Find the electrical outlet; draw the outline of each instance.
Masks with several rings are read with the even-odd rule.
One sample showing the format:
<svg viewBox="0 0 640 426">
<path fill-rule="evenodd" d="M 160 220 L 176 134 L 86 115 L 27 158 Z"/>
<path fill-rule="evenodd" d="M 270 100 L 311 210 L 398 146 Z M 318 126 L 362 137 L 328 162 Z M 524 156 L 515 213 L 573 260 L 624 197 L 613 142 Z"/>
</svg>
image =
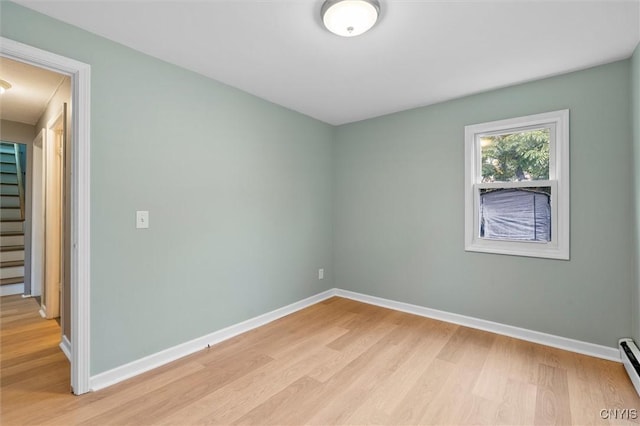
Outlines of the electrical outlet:
<svg viewBox="0 0 640 426">
<path fill-rule="evenodd" d="M 318 278 L 319 280 L 323 280 L 324 278 L 324 270 L 325 269 L 322 268 L 318 269 Z"/>
<path fill-rule="evenodd" d="M 136 214 L 136 228 L 140 229 L 149 228 L 149 212 L 147 211 L 137 211 Z"/>
</svg>

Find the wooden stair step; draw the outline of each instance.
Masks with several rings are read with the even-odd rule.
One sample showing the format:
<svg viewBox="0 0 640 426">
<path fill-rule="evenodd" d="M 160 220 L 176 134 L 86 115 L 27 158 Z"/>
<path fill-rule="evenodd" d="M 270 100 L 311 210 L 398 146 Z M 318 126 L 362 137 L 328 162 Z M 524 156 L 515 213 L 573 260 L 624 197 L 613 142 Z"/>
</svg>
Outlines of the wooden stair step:
<svg viewBox="0 0 640 426">
<path fill-rule="evenodd" d="M 19 251 L 24 250 L 24 245 L 14 245 L 12 246 L 4 246 L 0 247 L 0 252 L 6 252 L 15 251 Z"/>
<path fill-rule="evenodd" d="M 10 278 L 6 278 L 0 279 L 0 286 L 5 285 L 16 284 L 25 282 L 24 281 L 24 277 L 12 277 Z"/>
<path fill-rule="evenodd" d="M 0 268 L 11 267 L 15 267 L 24 266 L 24 260 L 19 260 L 15 261 L 6 261 L 0 262 Z"/>
</svg>

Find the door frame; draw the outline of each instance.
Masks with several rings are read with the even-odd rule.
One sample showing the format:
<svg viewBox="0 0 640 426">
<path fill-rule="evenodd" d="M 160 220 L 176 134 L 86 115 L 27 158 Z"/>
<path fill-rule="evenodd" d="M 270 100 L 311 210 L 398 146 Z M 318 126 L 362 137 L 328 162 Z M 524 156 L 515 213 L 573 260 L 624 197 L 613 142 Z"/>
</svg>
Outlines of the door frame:
<svg viewBox="0 0 640 426">
<path fill-rule="evenodd" d="M 31 154 L 31 189 L 30 227 L 29 225 L 31 235 L 30 242 L 30 296 L 41 296 L 43 284 L 44 238 L 44 160 L 45 130 L 41 129 L 33 140 Z"/>
<path fill-rule="evenodd" d="M 64 324 L 67 320 L 62 313 L 63 300 L 62 295 L 64 276 L 64 259 L 66 255 L 64 247 L 65 222 L 64 216 L 69 213 L 64 211 L 64 197 L 63 193 L 65 189 L 64 156 L 57 151 L 67 150 L 66 143 L 57 138 L 64 138 L 63 134 L 66 120 L 64 105 L 58 113 L 49 120 L 44 129 L 46 136 L 43 143 L 44 169 L 44 247 L 43 269 L 44 275 L 43 295 L 41 304 L 44 317 L 48 319 L 60 317 L 63 336 L 65 328 Z M 51 259 L 58 256 L 55 268 L 58 272 L 58 277 L 54 279 L 50 275 Z M 51 234 L 57 235 L 57 245 L 51 246 Z M 52 222 L 52 216 L 58 220 Z M 55 226 L 58 230 L 51 230 Z M 60 136 L 56 135 L 60 132 Z M 51 253 L 52 249 L 55 253 Z"/>
<path fill-rule="evenodd" d="M 78 395 L 90 391 L 90 164 L 90 65 L 0 36 L 0 56 L 54 71 L 71 77 L 72 98 L 71 113 L 71 130 L 73 137 L 71 165 L 71 230 L 71 378 L 71 385 L 74 393 Z"/>
</svg>

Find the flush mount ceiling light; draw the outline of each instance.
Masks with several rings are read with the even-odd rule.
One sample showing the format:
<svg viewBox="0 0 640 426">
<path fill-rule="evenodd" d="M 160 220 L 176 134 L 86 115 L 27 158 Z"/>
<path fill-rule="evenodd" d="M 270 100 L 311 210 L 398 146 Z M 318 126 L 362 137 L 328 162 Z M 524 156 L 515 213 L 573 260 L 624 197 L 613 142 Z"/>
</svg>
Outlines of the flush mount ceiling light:
<svg viewBox="0 0 640 426">
<path fill-rule="evenodd" d="M 10 89 L 12 86 L 10 83 L 4 80 L 0 80 L 0 94 L 4 93 L 5 91 Z"/>
<path fill-rule="evenodd" d="M 356 36 L 364 33 L 374 26 L 379 16 L 380 8 L 380 3 L 376 0 L 326 0 L 323 5 L 321 11 L 321 17 L 326 28 L 333 33 L 340 36 L 349 37 Z"/>
</svg>

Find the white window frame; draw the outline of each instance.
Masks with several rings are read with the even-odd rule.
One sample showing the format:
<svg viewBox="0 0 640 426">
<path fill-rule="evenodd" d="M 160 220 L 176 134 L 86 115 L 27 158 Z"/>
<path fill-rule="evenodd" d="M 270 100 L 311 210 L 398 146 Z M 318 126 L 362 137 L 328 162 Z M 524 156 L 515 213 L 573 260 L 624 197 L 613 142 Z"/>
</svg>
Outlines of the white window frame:
<svg viewBox="0 0 640 426">
<path fill-rule="evenodd" d="M 569 109 L 465 126 L 465 250 L 469 251 L 522 256 L 570 260 L 570 201 L 569 182 L 570 178 L 569 165 Z M 494 240 L 480 237 L 480 189 L 493 188 L 547 187 L 551 187 L 551 242 Z M 549 155 L 549 180 L 513 182 L 496 182 L 482 183 L 481 150 L 480 137 L 542 128 L 550 128 Z"/>
</svg>

